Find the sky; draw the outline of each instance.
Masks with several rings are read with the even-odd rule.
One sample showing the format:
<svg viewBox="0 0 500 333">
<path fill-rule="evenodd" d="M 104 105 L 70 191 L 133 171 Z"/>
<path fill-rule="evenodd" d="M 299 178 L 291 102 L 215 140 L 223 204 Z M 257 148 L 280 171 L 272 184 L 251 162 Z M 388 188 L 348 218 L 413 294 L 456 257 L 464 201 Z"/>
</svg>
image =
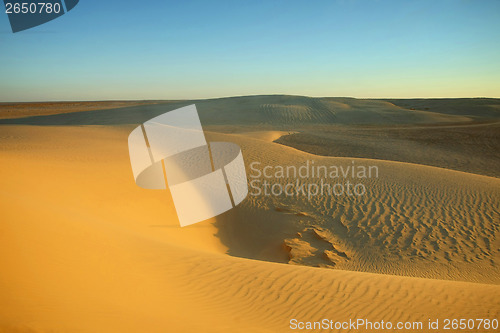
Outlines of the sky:
<svg viewBox="0 0 500 333">
<path fill-rule="evenodd" d="M 40 26 L 13 34 L 4 10 L 0 11 L 0 101 L 102 100 L 189 99 L 264 94 L 281 94 L 315 96 L 344 96 L 364 98 L 500 97 L 500 0 L 438 0 L 292 1 L 178 1 L 152 0 L 148 1 L 80 0 L 79 4 L 67 14 Z"/>
</svg>

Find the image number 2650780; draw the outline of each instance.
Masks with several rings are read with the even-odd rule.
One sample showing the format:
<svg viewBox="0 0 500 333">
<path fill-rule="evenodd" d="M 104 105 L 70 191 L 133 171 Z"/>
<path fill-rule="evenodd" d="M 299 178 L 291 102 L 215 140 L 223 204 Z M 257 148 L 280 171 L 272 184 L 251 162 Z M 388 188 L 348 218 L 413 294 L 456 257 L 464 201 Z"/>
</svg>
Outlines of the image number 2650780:
<svg viewBox="0 0 500 333">
<path fill-rule="evenodd" d="M 79 0 L 43 0 L 37 1 L 15 0 L 4 0 L 5 8 L 5 12 L 8 16 L 11 27 L 14 33 L 32 28 L 48 22 L 57 18 L 63 15 L 72 9 L 78 4 Z"/>
</svg>

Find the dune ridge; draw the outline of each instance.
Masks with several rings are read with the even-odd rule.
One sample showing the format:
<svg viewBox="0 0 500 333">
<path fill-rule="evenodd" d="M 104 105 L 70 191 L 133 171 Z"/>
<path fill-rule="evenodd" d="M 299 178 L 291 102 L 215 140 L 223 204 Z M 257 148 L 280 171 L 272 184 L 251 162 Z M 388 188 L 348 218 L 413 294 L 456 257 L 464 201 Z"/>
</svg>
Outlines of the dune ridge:
<svg viewBox="0 0 500 333">
<path fill-rule="evenodd" d="M 435 125 L 476 124 L 462 108 L 459 115 L 433 114 L 431 110 L 402 110 L 395 102 L 277 96 L 208 100 L 199 113 L 207 122 L 207 141 L 235 142 L 242 148 L 249 181 L 264 179 L 255 175 L 251 162 L 259 162 L 261 166 L 302 166 L 308 163 L 329 166 L 373 165 L 378 167 L 378 177 L 333 179 L 363 183 L 367 193 L 361 197 L 322 195 L 275 196 L 251 195 L 238 207 L 207 221 L 180 229 L 169 191 L 144 190 L 135 185 L 129 165 L 127 135 L 143 119 L 164 110 L 165 106 L 151 105 L 2 121 L 0 139 L 0 186 L 0 244 L 0 332 L 288 332 L 291 318 L 301 321 L 365 319 L 372 321 L 418 321 L 424 324 L 422 332 L 436 332 L 425 327 L 428 319 L 497 318 L 500 314 L 499 234 L 500 224 L 500 182 L 498 178 L 412 162 L 344 156 L 321 156 L 315 148 L 309 152 L 273 142 L 291 134 L 328 134 L 323 126 L 345 126 L 343 134 L 355 129 L 359 117 L 376 122 L 366 133 L 388 127 L 431 121 Z M 271 182 L 281 186 L 297 181 L 295 177 L 272 177 Z M 320 177 L 298 179 L 298 184 L 319 181 Z M 484 156 L 494 148 L 494 136 L 488 149 L 478 151 Z M 471 141 L 477 151 L 484 138 Z M 242 107 L 241 117 L 234 114 L 234 109 Z M 21 123 L 41 126 L 12 125 Z M 355 331 L 372 332 L 364 328 Z"/>
<path fill-rule="evenodd" d="M 500 257 L 498 236 L 500 215 L 500 179 L 410 163 L 362 159 L 324 157 L 306 153 L 288 147 L 244 139 L 238 141 L 238 135 L 233 135 L 231 140 L 240 145 L 247 161 L 263 161 L 262 165 L 301 166 L 312 160 L 317 165 L 349 166 L 355 160 L 357 165 L 376 165 L 379 170 L 379 178 L 361 179 L 367 190 L 366 195 L 359 197 L 320 195 L 310 197 L 306 195 L 290 196 L 249 196 L 243 204 L 217 221 L 219 229 L 235 224 L 241 227 L 241 234 L 232 233 L 227 237 L 229 243 L 239 243 L 237 252 L 241 256 L 248 255 L 240 244 L 247 244 L 252 258 L 267 260 L 271 259 L 259 248 L 266 247 L 277 249 L 285 239 L 297 239 L 297 234 L 312 226 L 327 229 L 332 233 L 330 243 L 338 245 L 350 253 L 350 260 L 343 260 L 335 265 L 336 268 L 412 276 L 494 283 L 499 283 L 498 261 Z M 295 182 L 296 178 L 281 178 L 271 182 L 283 186 Z M 264 180 L 263 175 L 259 178 L 248 163 L 249 180 Z M 257 214 L 258 218 L 252 220 L 253 228 L 247 227 L 243 217 Z M 259 228 L 267 231 L 270 225 L 277 225 L 272 237 L 263 235 Z M 287 253 L 270 260 L 281 262 L 287 262 Z M 311 256 L 311 264 L 316 266 L 317 256 Z M 326 179 L 333 184 L 344 179 Z M 320 182 L 309 178 L 300 182 Z M 220 134 L 214 134 L 214 140 L 221 140 Z M 324 264 L 332 265 L 324 255 Z M 348 177 L 353 183 L 361 181 Z M 300 262 L 307 263 L 309 259 L 303 258 Z M 252 244 L 257 244 L 258 249 L 253 249 Z"/>
<path fill-rule="evenodd" d="M 285 130 L 294 130 L 302 125 L 331 124 L 357 125 L 362 124 L 408 124 L 465 123 L 481 119 L 494 119 L 500 116 L 499 99 L 489 99 L 486 104 L 482 99 L 469 99 L 462 101 L 455 99 L 444 100 L 436 104 L 433 100 L 424 100 L 416 107 L 406 100 L 395 100 L 389 101 L 373 99 L 360 99 L 340 97 L 317 98 L 302 96 L 278 95 L 260 95 L 184 101 L 163 101 L 156 104 L 141 105 L 109 109 L 38 116 L 32 112 L 33 116 L 15 119 L 0 119 L 0 124 L 68 125 L 117 125 L 141 123 L 162 113 L 192 104 L 196 104 L 202 123 L 208 125 L 258 126 L 262 129 Z M 456 107 L 465 103 L 469 106 L 470 113 L 463 107 Z M 22 114 L 30 114 L 28 110 Z M 430 105 L 425 107 L 425 101 Z"/>
<path fill-rule="evenodd" d="M 2 178 L 1 190 L 4 221 L 0 235 L 4 250 L 0 255 L 1 275 L 0 328 L 6 332 L 57 332 L 70 331 L 93 332 L 159 332 L 171 330 L 218 332 L 225 330 L 240 332 L 288 332 L 290 319 L 307 320 L 363 318 L 390 321 L 425 321 L 429 318 L 478 317 L 493 318 L 499 315 L 499 285 L 494 285 L 402 277 L 289 265 L 231 257 L 225 254 L 227 248 L 214 237 L 219 218 L 186 228 L 177 228 L 174 208 L 168 204 L 168 193 L 164 191 L 148 191 L 137 188 L 130 178 L 125 143 L 128 129 L 98 127 L 12 128 L 5 129 L 18 139 L 2 139 L 2 173 L 11 175 L 10 179 Z M 52 142 L 59 148 L 47 150 L 47 142 Z M 68 196 L 68 188 L 78 188 Z M 25 211 L 27 202 L 31 202 L 30 209 Z M 272 211 L 284 216 L 286 212 Z"/>
</svg>

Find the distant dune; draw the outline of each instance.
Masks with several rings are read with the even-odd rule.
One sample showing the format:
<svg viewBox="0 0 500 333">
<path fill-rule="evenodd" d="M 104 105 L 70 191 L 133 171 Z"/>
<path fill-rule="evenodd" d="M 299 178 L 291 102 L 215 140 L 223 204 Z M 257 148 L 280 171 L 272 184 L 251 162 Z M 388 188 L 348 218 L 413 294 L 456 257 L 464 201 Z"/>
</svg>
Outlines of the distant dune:
<svg viewBox="0 0 500 333">
<path fill-rule="evenodd" d="M 288 130 L 293 126 L 328 124 L 374 124 L 459 123 L 482 119 L 497 119 L 500 115 L 500 99 L 474 99 L 418 100 L 378 100 L 347 98 L 315 98 L 299 96 L 277 95 L 251 96 L 201 100 L 155 102 L 151 104 L 144 102 L 136 102 L 141 105 L 117 108 L 114 102 L 110 102 L 110 109 L 105 111 L 99 110 L 66 114 L 69 110 L 65 108 L 64 113 L 38 118 L 38 111 L 28 104 L 28 110 L 23 111 L 23 105 L 8 107 L 25 117 L 31 113 L 34 117 L 19 119 L 1 120 L 2 124 L 71 125 L 112 125 L 141 123 L 168 110 L 172 110 L 190 104 L 196 104 L 204 124 L 209 125 L 263 126 Z M 85 101 L 82 106 L 78 106 L 75 111 L 83 111 L 85 103 L 94 103 Z M 465 103 L 468 107 L 456 107 Z M 13 116 L 12 111 L 9 117 Z"/>
<path fill-rule="evenodd" d="M 165 104 L 169 101 L 97 101 L 93 102 L 37 102 L 15 103 L 0 103 L 0 119 L 8 119 L 21 118 L 31 116 L 44 116 L 58 114 L 87 111 L 120 108 L 131 106 L 153 104 Z"/>
<path fill-rule="evenodd" d="M 500 314 L 500 205 L 498 100 L 360 100 L 348 98 L 314 98 L 295 96 L 255 96 L 199 101 L 188 101 L 0 120 L 0 208 L 2 219 L 0 226 L 0 332 L 289 332 L 290 320 L 311 321 L 327 318 L 338 321 L 361 318 L 371 320 L 423 322 L 422 332 L 436 332 L 427 328 L 428 319 L 463 318 L 498 318 Z M 249 195 L 240 206 L 210 220 L 180 229 L 169 191 L 144 190 L 135 185 L 130 169 L 127 142 L 128 133 L 138 124 L 158 114 L 196 102 L 209 141 L 234 141 L 242 150 L 250 182 L 268 180 L 283 187 L 297 177 L 255 175 L 262 166 L 299 168 L 308 165 L 331 167 L 376 166 L 378 177 L 358 179 L 349 174 L 342 180 L 362 183 L 367 190 L 364 196 L 300 195 Z M 306 182 L 319 182 L 321 177 L 311 175 Z"/>
<path fill-rule="evenodd" d="M 275 138 L 279 143 L 318 155 L 381 159 L 429 165 L 490 176 L 500 177 L 500 115 L 500 99 L 430 99 L 408 100 L 376 100 L 345 98 L 314 98 L 298 96 L 270 95 L 184 101 L 159 101 L 146 104 L 119 108 L 111 102 L 110 109 L 81 112 L 82 107 L 78 105 L 75 112 L 69 112 L 71 108 L 64 109 L 64 113 L 38 117 L 38 108 L 33 110 L 29 104 L 16 106 L 13 110 L 21 109 L 20 114 L 33 116 L 11 119 L 0 119 L 0 124 L 49 125 L 115 125 L 138 124 L 167 111 L 195 103 L 204 126 L 214 131 L 223 133 L 280 132 L 285 136 Z"/>
</svg>

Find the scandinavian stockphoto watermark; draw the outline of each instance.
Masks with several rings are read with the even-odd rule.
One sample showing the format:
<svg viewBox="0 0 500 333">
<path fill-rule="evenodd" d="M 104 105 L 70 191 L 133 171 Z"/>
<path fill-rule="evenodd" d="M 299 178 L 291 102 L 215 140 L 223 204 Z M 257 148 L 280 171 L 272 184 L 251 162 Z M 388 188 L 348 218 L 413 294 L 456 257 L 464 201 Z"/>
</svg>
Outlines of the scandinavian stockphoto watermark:
<svg viewBox="0 0 500 333">
<path fill-rule="evenodd" d="M 207 142 L 201 124 L 195 104 L 164 113 L 148 121 L 133 130 L 130 134 L 128 140 L 130 158 L 133 174 L 137 185 L 147 189 L 165 189 L 169 187 L 181 226 L 187 226 L 211 218 L 231 209 L 245 199 L 248 193 L 248 188 L 244 162 L 240 148 L 235 143 L 223 142 Z"/>
<path fill-rule="evenodd" d="M 313 160 L 307 160 L 303 163 L 288 165 L 263 165 L 259 162 L 252 162 L 250 165 L 250 196 L 283 196 L 294 197 L 304 196 L 308 199 L 317 196 L 361 196 L 365 195 L 367 191 L 366 186 L 362 181 L 366 179 L 378 178 L 379 174 L 378 166 L 374 165 L 361 165 L 352 160 L 348 163 L 341 165 L 323 164 L 319 164 Z"/>
<path fill-rule="evenodd" d="M 135 128 L 129 135 L 128 142 L 131 166 L 136 184 L 145 189 L 169 189 L 181 226 L 187 226 L 219 215 L 235 207 L 245 199 L 249 193 L 253 196 L 272 196 L 305 197 L 309 200 L 316 196 L 364 196 L 367 191 L 364 180 L 379 177 L 379 171 L 377 165 L 361 165 L 353 159 L 341 165 L 323 164 L 308 160 L 289 165 L 264 165 L 256 160 L 249 164 L 250 172 L 248 181 L 241 149 L 236 144 L 228 142 L 207 142 L 195 104 L 190 105 L 160 115 Z"/>
</svg>

